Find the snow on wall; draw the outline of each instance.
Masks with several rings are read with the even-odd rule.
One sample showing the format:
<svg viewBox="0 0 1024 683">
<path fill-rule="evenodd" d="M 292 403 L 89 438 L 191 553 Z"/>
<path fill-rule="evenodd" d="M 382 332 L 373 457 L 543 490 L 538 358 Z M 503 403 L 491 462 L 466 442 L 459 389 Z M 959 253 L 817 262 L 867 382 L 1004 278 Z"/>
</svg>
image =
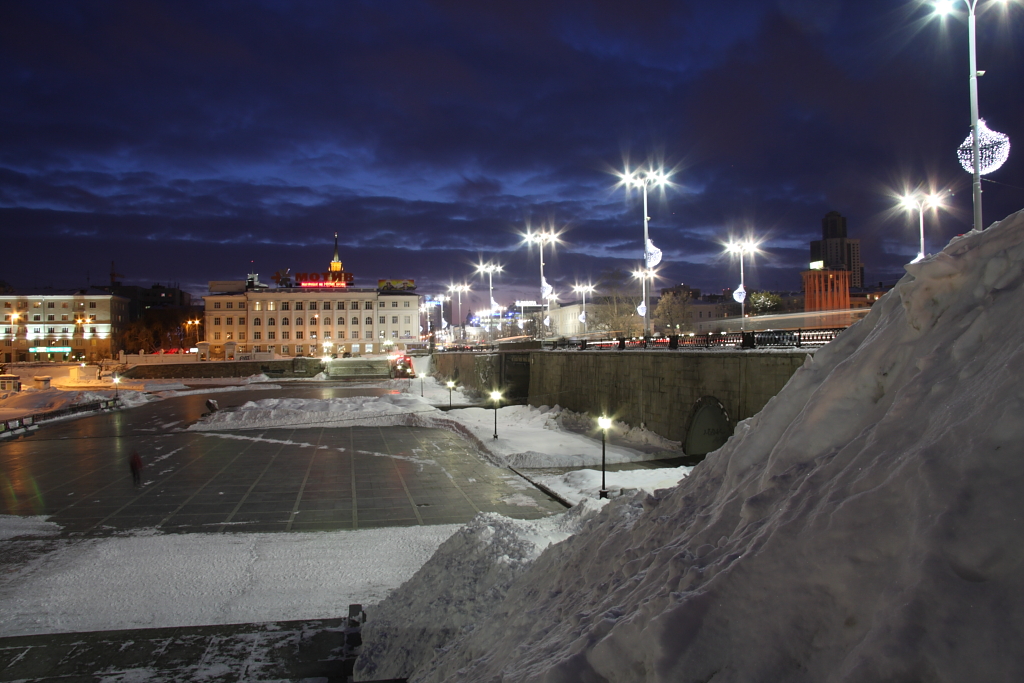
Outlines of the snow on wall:
<svg viewBox="0 0 1024 683">
<path fill-rule="evenodd" d="M 781 681 L 975 681 L 1024 679 L 1024 494 L 1024 384 L 1024 287 L 1024 211 L 981 231 L 953 240 L 943 252 L 906 268 L 909 274 L 857 324 L 815 355 L 761 413 L 739 425 L 734 436 L 675 488 L 611 502 L 579 533 L 543 553 L 515 578 L 501 602 L 471 632 L 416 660 L 411 681 Z M 432 589 L 417 574 L 402 590 Z"/>
</svg>

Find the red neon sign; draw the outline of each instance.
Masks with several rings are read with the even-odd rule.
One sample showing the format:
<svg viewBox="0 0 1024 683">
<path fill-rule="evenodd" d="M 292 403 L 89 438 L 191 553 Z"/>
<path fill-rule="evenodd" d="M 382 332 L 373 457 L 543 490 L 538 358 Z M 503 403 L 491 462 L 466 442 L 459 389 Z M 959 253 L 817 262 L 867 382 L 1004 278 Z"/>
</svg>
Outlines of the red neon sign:
<svg viewBox="0 0 1024 683">
<path fill-rule="evenodd" d="M 309 282 L 302 282 L 298 283 L 300 287 L 307 288 L 346 288 L 349 284 L 345 282 L 327 281 L 311 281 Z"/>
</svg>

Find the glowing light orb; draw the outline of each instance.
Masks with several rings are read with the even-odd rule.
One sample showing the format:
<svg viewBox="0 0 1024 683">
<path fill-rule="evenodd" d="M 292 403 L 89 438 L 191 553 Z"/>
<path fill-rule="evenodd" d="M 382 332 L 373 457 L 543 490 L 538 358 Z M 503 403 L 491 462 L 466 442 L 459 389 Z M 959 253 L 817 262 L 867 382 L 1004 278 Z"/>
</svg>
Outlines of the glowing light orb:
<svg viewBox="0 0 1024 683">
<path fill-rule="evenodd" d="M 1009 139 L 1007 135 L 990 130 L 983 119 L 978 120 L 980 167 L 980 174 L 984 175 L 993 172 L 1002 166 L 1008 158 L 1010 147 Z M 969 135 L 956 152 L 963 168 L 967 171 L 973 173 L 974 167 L 973 144 L 973 135 Z"/>
<path fill-rule="evenodd" d="M 659 265 L 662 260 L 662 251 L 654 245 L 653 240 L 647 239 L 647 248 L 646 265 L 649 269 Z"/>
<path fill-rule="evenodd" d="M 741 284 L 736 289 L 733 293 L 733 297 L 736 302 L 742 303 L 746 297 L 745 287 Z"/>
</svg>

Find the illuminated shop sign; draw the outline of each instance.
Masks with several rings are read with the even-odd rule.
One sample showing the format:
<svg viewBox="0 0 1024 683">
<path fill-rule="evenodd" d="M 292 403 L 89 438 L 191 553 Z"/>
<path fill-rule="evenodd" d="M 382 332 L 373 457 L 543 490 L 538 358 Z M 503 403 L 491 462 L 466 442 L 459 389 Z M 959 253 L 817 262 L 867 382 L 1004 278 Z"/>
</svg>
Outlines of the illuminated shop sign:
<svg viewBox="0 0 1024 683">
<path fill-rule="evenodd" d="M 69 353 L 72 351 L 71 347 L 57 346 L 44 346 L 40 347 L 30 347 L 27 351 L 34 353 Z"/>
<path fill-rule="evenodd" d="M 400 280 L 394 279 L 382 279 L 378 281 L 378 290 L 386 291 L 391 290 L 401 290 L 406 291 L 411 290 L 415 290 L 416 286 L 414 280 L 410 279 L 404 279 Z"/>
</svg>

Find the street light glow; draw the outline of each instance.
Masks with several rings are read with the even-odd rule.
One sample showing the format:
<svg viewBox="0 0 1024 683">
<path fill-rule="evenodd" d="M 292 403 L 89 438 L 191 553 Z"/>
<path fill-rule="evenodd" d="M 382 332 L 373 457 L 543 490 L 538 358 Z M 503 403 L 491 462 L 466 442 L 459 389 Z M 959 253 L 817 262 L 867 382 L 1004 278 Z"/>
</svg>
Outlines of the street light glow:
<svg viewBox="0 0 1024 683">
<path fill-rule="evenodd" d="M 609 418 L 603 416 L 598 418 L 598 424 L 600 429 L 605 430 L 609 429 L 612 424 L 612 420 Z"/>
</svg>

